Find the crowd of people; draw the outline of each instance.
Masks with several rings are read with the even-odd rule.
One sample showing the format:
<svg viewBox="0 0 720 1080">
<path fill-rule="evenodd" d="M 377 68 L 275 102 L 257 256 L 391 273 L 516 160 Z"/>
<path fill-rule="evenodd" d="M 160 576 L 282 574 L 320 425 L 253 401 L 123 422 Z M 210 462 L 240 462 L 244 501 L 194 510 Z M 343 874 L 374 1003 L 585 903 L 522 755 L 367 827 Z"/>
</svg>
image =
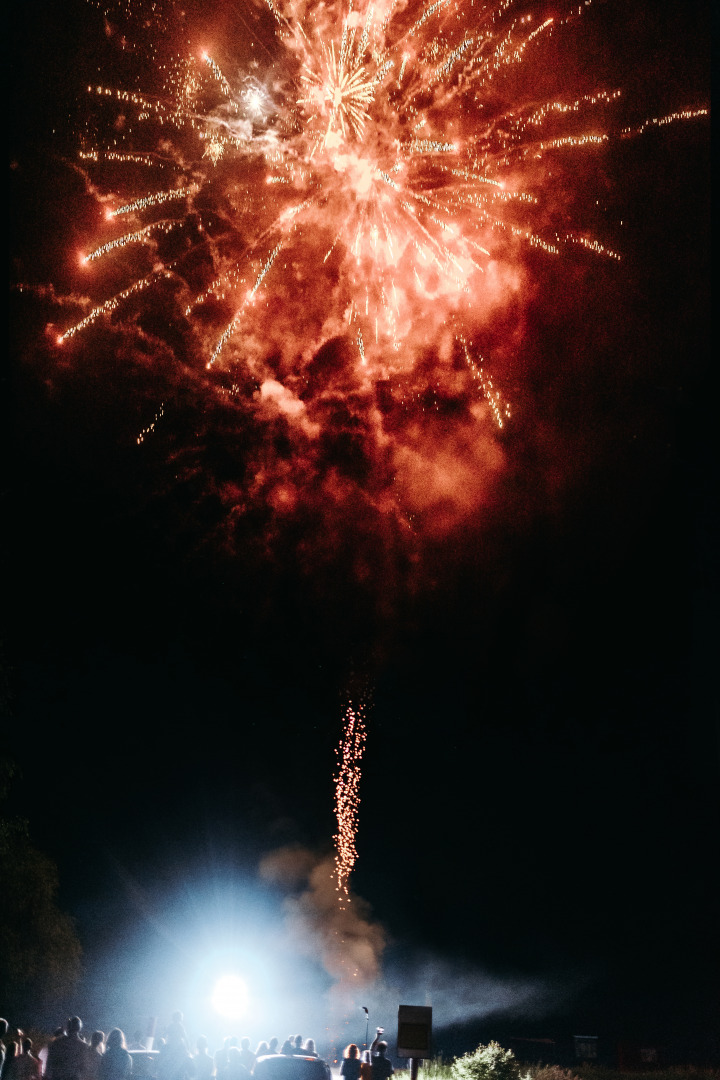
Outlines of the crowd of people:
<svg viewBox="0 0 720 1080">
<path fill-rule="evenodd" d="M 32 1042 L 19 1028 L 10 1033 L 8 1022 L 0 1018 L 0 1080 L 129 1080 L 133 1073 L 133 1058 L 129 1050 L 150 1051 L 138 1032 L 128 1048 L 123 1030 L 115 1028 L 106 1034 L 95 1030 L 87 1041 L 84 1037 L 82 1021 L 75 1015 L 54 1032 L 53 1038 L 36 1054 Z M 252 1051 L 249 1038 L 227 1037 L 220 1048 L 211 1055 L 207 1037 L 199 1036 L 193 1053 L 189 1045 L 181 1013 L 175 1013 L 163 1038 L 153 1040 L 152 1047 L 155 1059 L 152 1073 L 159 1080 L 250 1080 L 258 1058 L 274 1054 L 290 1056 L 317 1057 L 315 1042 L 300 1035 L 290 1036 L 281 1046 L 278 1037 L 263 1041 Z M 340 1071 L 343 1080 L 389 1080 L 394 1070 L 387 1054 L 387 1047 L 379 1029 L 369 1051 L 361 1052 L 353 1042 L 345 1050 Z"/>
</svg>

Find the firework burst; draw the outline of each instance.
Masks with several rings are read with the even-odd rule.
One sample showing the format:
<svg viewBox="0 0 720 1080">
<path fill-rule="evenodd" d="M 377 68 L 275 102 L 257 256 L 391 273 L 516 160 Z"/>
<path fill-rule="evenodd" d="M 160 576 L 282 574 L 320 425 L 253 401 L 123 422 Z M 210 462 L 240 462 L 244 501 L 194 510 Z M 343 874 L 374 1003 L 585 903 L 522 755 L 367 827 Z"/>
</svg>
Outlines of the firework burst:
<svg viewBox="0 0 720 1080">
<path fill-rule="evenodd" d="M 537 248 L 552 256 L 579 242 L 600 256 L 619 257 L 596 238 L 559 228 L 552 187 L 544 186 L 543 158 L 575 148 L 596 148 L 606 142 L 606 112 L 620 92 L 603 88 L 582 97 L 543 101 L 517 99 L 516 73 L 530 62 L 535 49 L 569 20 L 514 13 L 512 3 L 484 7 L 471 0 L 442 0 L 426 5 L 387 0 L 355 9 L 351 0 L 333 5 L 302 2 L 282 11 L 268 0 L 276 27 L 268 64 L 230 79 L 207 53 L 171 64 L 160 95 L 97 85 L 90 92 L 121 107 L 132 148 L 92 147 L 83 154 L 86 163 L 116 161 L 136 167 L 136 185 L 162 165 L 165 184 L 112 207 L 108 220 L 130 215 L 137 226 L 96 246 L 88 258 L 95 260 L 124 246 L 157 243 L 158 234 L 194 220 L 217 273 L 185 304 L 189 319 L 213 299 L 236 308 L 209 354 L 209 366 L 238 360 L 238 346 L 259 323 L 254 303 L 261 290 L 268 304 L 292 303 L 291 279 L 315 273 L 327 289 L 313 337 L 320 341 L 343 330 L 357 345 L 357 361 L 383 375 L 408 367 L 397 355 L 420 317 L 435 337 L 480 305 L 502 266 L 516 261 L 519 246 Z M 100 303 L 60 336 L 63 341 L 111 311 L 129 295 L 130 286 Z M 191 278 L 184 260 L 166 260 L 157 274 L 172 273 L 189 289 Z M 207 206 L 219 188 L 224 198 L 222 229 Z M 148 223 L 141 218 L 174 203 L 180 215 Z M 594 116 L 593 126 L 576 134 L 567 127 Z M 146 289 L 154 275 L 147 276 L 133 288 Z"/>
<path fill-rule="evenodd" d="M 57 338 L 63 344 L 103 320 L 132 320 L 157 290 L 175 297 L 174 319 L 195 342 L 207 372 L 207 389 L 232 400 L 248 385 L 260 410 L 281 412 L 305 446 L 319 441 L 332 394 L 365 401 L 364 430 L 374 449 L 368 456 L 389 463 L 374 504 L 414 530 L 417 512 L 446 499 L 451 486 L 463 491 L 453 523 L 479 505 L 477 473 L 499 469 L 495 439 L 512 414 L 501 372 L 479 345 L 523 294 L 529 268 L 542 260 L 620 260 L 619 252 L 591 229 L 572 224 L 569 208 L 578 183 L 568 162 L 580 160 L 584 188 L 609 138 L 626 138 L 648 127 L 707 113 L 702 108 L 623 127 L 616 115 L 621 91 L 609 85 L 548 94 L 559 53 L 557 40 L 572 36 L 583 19 L 577 7 L 549 15 L 533 4 L 463 0 L 387 0 L 355 6 L 354 0 L 268 0 L 261 13 L 253 9 L 252 45 L 220 62 L 203 49 L 162 61 L 163 34 L 152 45 L 154 89 L 129 89 L 103 84 L 88 87 L 101 112 L 96 134 L 85 139 L 80 165 L 105 207 L 106 235 L 96 238 L 81 261 L 97 283 L 86 287 L 98 297 Z M 418 409 L 427 416 L 454 401 L 455 448 L 418 433 Z M 323 384 L 316 357 L 335 342 L 343 374 Z M 518 324 L 501 349 L 506 360 L 523 336 Z M 413 423 L 393 420 L 404 409 Z M 294 503 L 282 493 L 273 505 Z M 592 228 L 604 227 L 594 210 Z"/>
</svg>

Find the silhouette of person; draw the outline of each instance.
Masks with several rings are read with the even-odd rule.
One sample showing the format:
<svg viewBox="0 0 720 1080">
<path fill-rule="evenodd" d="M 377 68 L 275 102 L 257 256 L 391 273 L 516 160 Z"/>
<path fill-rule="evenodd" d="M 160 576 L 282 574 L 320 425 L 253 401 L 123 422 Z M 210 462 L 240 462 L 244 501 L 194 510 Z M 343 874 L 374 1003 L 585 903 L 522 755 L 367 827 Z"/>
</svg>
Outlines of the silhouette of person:
<svg viewBox="0 0 720 1080">
<path fill-rule="evenodd" d="M 53 1032 L 52 1037 L 47 1044 L 42 1047 L 38 1053 L 38 1057 L 41 1063 L 43 1074 L 44 1075 L 46 1071 L 47 1060 L 49 1049 L 54 1040 L 64 1035 L 64 1027 L 58 1027 Z"/>
<path fill-rule="evenodd" d="M 247 1037 L 243 1037 L 240 1042 L 240 1056 L 243 1064 L 249 1072 L 252 1072 L 255 1062 L 255 1055 L 250 1048 L 250 1039 Z"/>
<path fill-rule="evenodd" d="M 187 1045 L 183 1014 L 181 1011 L 177 1011 L 172 1014 L 171 1021 L 166 1034 L 168 1042 L 172 1039 L 180 1038 Z"/>
<path fill-rule="evenodd" d="M 125 1036 L 121 1029 L 115 1027 L 107 1036 L 105 1053 L 101 1057 L 98 1072 L 98 1080 L 128 1080 L 132 1073 L 132 1058 L 126 1047 Z"/>
<path fill-rule="evenodd" d="M 217 1049 L 213 1055 L 215 1074 L 219 1080 L 223 1077 L 227 1068 L 227 1046 L 224 1045 Z"/>
<path fill-rule="evenodd" d="M 371 1058 L 371 1054 L 369 1050 L 365 1050 L 362 1055 L 360 1071 L 361 1080 L 372 1080 L 373 1074 L 373 1068 Z"/>
<path fill-rule="evenodd" d="M 94 1031 L 91 1036 L 90 1043 L 90 1053 L 88 1056 L 87 1080 L 98 1080 L 99 1074 L 99 1064 L 104 1051 L 104 1033 L 101 1031 Z"/>
<path fill-rule="evenodd" d="M 66 1033 L 55 1039 L 48 1048 L 48 1052 L 45 1073 L 47 1080 L 86 1080 L 88 1070 L 91 1066 L 90 1057 L 91 1049 L 81 1038 L 82 1022 L 79 1017 L 73 1016 L 68 1021 L 65 1028 Z"/>
<path fill-rule="evenodd" d="M 21 1080 L 40 1080 L 42 1073 L 42 1067 L 40 1061 L 32 1052 L 32 1048 L 33 1044 L 31 1038 L 25 1037 L 22 1041 L 22 1053 L 19 1059 L 22 1063 L 21 1068 Z"/>
<path fill-rule="evenodd" d="M 167 1033 L 167 1040 L 161 1049 L 157 1059 L 157 1074 L 158 1080 L 183 1080 L 194 1075 L 194 1062 L 187 1047 L 181 1013 L 175 1013 Z"/>
<path fill-rule="evenodd" d="M 5 1040 L 8 1031 L 9 1025 L 7 1020 L 3 1018 L 0 1018 L 0 1074 L 1 1074 L 5 1058 L 6 1050 Z"/>
<path fill-rule="evenodd" d="M 372 1080 L 387 1080 L 394 1074 L 394 1069 L 392 1064 L 387 1056 L 387 1042 L 379 1038 L 382 1033 L 382 1029 L 377 1029 L 377 1034 L 370 1048 L 372 1064 Z"/>
<path fill-rule="evenodd" d="M 340 1071 L 341 1076 L 348 1080 L 359 1080 L 361 1062 L 360 1062 L 358 1046 L 352 1042 L 345 1049 Z"/>
<path fill-rule="evenodd" d="M 226 1076 L 228 1080 L 250 1080 L 251 1073 L 243 1063 L 240 1049 L 236 1046 L 232 1046 L 228 1048 L 227 1055 L 228 1062 Z"/>
<path fill-rule="evenodd" d="M 212 1057 L 210 1056 L 208 1048 L 208 1039 L 201 1034 L 196 1041 L 197 1052 L 194 1057 L 195 1076 L 197 1080 L 210 1080 L 215 1070 L 215 1065 Z"/>
<path fill-rule="evenodd" d="M 18 1045 L 14 1040 L 10 1040 L 6 1045 L 4 1061 L 0 1075 L 0 1080 L 5 1080 L 6 1077 L 10 1077 L 13 1080 L 17 1080 L 15 1074 L 16 1062 L 18 1055 Z"/>
</svg>

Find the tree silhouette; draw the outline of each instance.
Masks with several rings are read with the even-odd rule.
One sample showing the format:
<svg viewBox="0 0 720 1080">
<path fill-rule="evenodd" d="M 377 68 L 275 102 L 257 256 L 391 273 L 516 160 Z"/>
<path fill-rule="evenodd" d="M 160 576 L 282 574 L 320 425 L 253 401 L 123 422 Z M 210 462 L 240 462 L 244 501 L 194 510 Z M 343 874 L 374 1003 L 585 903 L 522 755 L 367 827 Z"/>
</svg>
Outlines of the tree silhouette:
<svg viewBox="0 0 720 1080">
<path fill-rule="evenodd" d="M 27 821 L 9 811 L 9 793 L 13 781 L 20 778 L 18 766 L 4 755 L 0 760 L 0 986 L 2 990 L 2 1004 L 6 1014 L 31 1019 L 38 1009 L 58 1003 L 71 992 L 80 974 L 81 948 L 72 919 L 60 910 L 56 901 L 59 882 L 57 868 L 52 860 L 32 845 Z"/>
</svg>

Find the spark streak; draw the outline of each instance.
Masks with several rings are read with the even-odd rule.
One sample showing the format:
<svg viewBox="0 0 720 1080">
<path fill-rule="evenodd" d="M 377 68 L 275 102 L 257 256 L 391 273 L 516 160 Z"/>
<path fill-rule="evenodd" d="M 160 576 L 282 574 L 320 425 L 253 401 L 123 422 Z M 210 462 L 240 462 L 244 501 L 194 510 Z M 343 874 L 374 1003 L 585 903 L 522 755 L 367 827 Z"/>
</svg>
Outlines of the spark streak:
<svg viewBox="0 0 720 1080">
<path fill-rule="evenodd" d="M 92 261 L 118 248 L 122 248 L 132 243 L 141 243 L 148 239 L 155 231 L 166 233 L 183 222 L 171 220 L 164 220 L 149 225 L 139 230 L 107 242 L 94 250 L 85 257 L 86 262 Z"/>
<path fill-rule="evenodd" d="M 58 344 L 62 344 L 95 322 L 102 316 L 110 313 L 117 309 L 120 304 L 131 296 L 143 291 L 153 284 L 161 277 L 171 277 L 171 272 L 167 268 L 163 268 L 134 283 L 125 290 L 96 307 L 83 319 L 58 337 Z"/>
<path fill-rule="evenodd" d="M 179 188 L 167 191 L 154 193 L 140 198 L 111 211 L 111 215 L 114 217 L 155 206 L 157 206 L 168 201 L 176 199 L 183 199 L 194 193 L 197 189 L 196 187 L 184 188 Z"/>
<path fill-rule="evenodd" d="M 471 356 L 466 340 L 462 337 L 460 341 L 462 345 L 465 359 L 468 367 L 472 373 L 473 377 L 481 386 L 483 395 L 487 402 L 493 415 L 494 420 L 498 428 L 502 429 L 505 420 L 510 418 L 511 413 L 508 403 L 503 404 L 501 393 L 494 387 L 492 379 L 485 371 L 483 362 L 479 363 Z"/>
</svg>

